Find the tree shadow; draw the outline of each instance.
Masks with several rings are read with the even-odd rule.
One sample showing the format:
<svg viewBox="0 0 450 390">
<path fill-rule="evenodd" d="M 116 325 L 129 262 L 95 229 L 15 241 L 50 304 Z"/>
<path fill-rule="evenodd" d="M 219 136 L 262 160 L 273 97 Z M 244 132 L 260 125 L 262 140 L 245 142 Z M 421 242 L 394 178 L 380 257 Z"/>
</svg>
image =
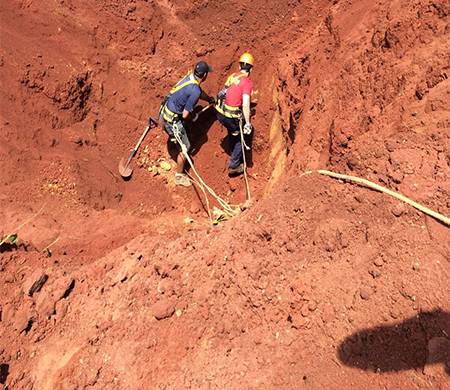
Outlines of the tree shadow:
<svg viewBox="0 0 450 390">
<path fill-rule="evenodd" d="M 423 368 L 428 364 L 445 364 L 446 372 L 450 377 L 450 313 L 437 309 L 430 312 L 421 312 L 416 316 L 397 324 L 386 326 L 379 326 L 357 332 L 345 339 L 338 348 L 338 357 L 346 365 L 355 367 L 365 370 L 370 370 L 384 372 Z"/>
<path fill-rule="evenodd" d="M 37 250 L 34 246 L 27 242 L 22 241 L 19 243 L 13 243 L 5 242 L 1 245 L 0 246 L 0 253 L 15 251 L 25 251 L 25 252 Z"/>
<path fill-rule="evenodd" d="M 2 243 L 4 244 L 0 245 L 0 253 L 13 251 L 18 249 L 18 246 L 14 243 Z"/>
<path fill-rule="evenodd" d="M 1 365 L 0 363 L 0 384 L 5 384 L 9 373 L 9 365 L 7 364 L 2 363 Z"/>
</svg>

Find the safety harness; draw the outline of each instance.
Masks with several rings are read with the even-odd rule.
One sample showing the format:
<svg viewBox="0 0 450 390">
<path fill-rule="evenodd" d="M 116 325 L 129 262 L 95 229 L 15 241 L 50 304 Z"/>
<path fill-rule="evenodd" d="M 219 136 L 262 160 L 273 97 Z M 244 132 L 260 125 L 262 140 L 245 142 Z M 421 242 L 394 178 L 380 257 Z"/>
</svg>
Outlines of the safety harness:
<svg viewBox="0 0 450 390">
<path fill-rule="evenodd" d="M 168 95 L 164 99 L 160 107 L 159 115 L 167 122 L 171 124 L 180 119 L 180 114 L 173 112 L 168 108 L 167 104 L 169 99 L 172 95 L 188 85 L 194 84 L 199 85 L 199 81 L 195 77 L 191 70 L 170 90 Z M 184 82 L 182 81 L 189 76 L 188 80 Z"/>
<path fill-rule="evenodd" d="M 216 110 L 224 116 L 228 118 L 239 119 L 242 117 L 242 111 L 241 107 L 236 107 L 225 104 L 225 98 L 229 87 L 234 84 L 238 85 L 241 78 L 244 77 L 248 77 L 248 75 L 244 73 L 237 73 L 239 74 L 233 73 L 235 74 L 230 75 L 227 80 L 223 89 L 219 93 L 217 97 L 217 101 L 215 107 Z"/>
</svg>

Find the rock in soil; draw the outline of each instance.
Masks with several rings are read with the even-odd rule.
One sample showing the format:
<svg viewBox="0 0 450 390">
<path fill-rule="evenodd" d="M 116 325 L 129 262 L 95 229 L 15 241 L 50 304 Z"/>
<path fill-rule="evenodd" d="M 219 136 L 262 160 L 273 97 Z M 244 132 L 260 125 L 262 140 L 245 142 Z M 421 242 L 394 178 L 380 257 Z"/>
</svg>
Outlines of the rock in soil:
<svg viewBox="0 0 450 390">
<path fill-rule="evenodd" d="M 33 294 L 39 292 L 48 279 L 48 275 L 46 274 L 41 270 L 37 270 L 33 272 L 33 274 L 25 281 L 24 286 L 24 292 L 30 296 L 33 296 Z"/>
<path fill-rule="evenodd" d="M 175 305 L 173 301 L 162 299 L 157 302 L 151 306 L 151 312 L 154 317 L 158 320 L 160 320 L 171 317 L 174 314 L 175 310 Z"/>
<path fill-rule="evenodd" d="M 371 295 L 372 295 L 373 291 L 370 287 L 366 286 L 364 286 L 360 288 L 360 297 L 364 300 L 369 300 Z"/>
</svg>

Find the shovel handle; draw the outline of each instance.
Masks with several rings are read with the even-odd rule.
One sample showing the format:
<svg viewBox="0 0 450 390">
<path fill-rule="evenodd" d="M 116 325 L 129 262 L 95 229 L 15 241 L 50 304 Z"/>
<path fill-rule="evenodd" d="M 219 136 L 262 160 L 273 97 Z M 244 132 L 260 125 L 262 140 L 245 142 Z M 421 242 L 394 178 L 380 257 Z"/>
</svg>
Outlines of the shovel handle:
<svg viewBox="0 0 450 390">
<path fill-rule="evenodd" d="M 208 105 L 203 108 L 202 109 L 202 110 L 198 112 L 198 116 L 199 115 L 204 112 L 210 108 L 214 105 L 213 103 L 209 103 Z"/>
<path fill-rule="evenodd" d="M 156 121 L 156 120 L 151 117 L 149 117 L 147 125 L 143 133 L 137 143 L 135 147 L 132 151 L 127 161 L 127 166 L 129 163 L 136 154 L 140 146 L 147 134 L 150 129 L 157 126 L 158 125 Z"/>
<path fill-rule="evenodd" d="M 137 143 L 134 149 L 133 150 L 133 157 L 136 154 L 137 150 L 150 129 L 150 125 L 148 124 L 145 129 L 143 133 Z"/>
<path fill-rule="evenodd" d="M 142 142 L 146 136 L 149 130 L 154 127 L 157 127 L 158 124 L 157 123 L 152 117 L 149 117 L 147 125 L 144 131 L 133 150 L 133 158 L 136 153 Z"/>
</svg>

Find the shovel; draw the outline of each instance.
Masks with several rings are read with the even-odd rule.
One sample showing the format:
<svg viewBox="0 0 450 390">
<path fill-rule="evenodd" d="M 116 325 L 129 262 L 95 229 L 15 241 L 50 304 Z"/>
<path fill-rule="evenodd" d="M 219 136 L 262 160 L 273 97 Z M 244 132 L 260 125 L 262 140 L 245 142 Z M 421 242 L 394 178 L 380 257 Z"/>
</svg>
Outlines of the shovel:
<svg viewBox="0 0 450 390">
<path fill-rule="evenodd" d="M 135 147 L 131 152 L 128 159 L 122 158 L 119 163 L 119 172 L 121 176 L 125 179 L 129 178 L 134 170 L 130 166 L 131 161 L 136 154 L 139 147 L 146 136 L 149 130 L 154 127 L 157 127 L 157 122 L 153 118 L 149 117 L 147 125 L 143 133 L 137 143 Z"/>
</svg>

